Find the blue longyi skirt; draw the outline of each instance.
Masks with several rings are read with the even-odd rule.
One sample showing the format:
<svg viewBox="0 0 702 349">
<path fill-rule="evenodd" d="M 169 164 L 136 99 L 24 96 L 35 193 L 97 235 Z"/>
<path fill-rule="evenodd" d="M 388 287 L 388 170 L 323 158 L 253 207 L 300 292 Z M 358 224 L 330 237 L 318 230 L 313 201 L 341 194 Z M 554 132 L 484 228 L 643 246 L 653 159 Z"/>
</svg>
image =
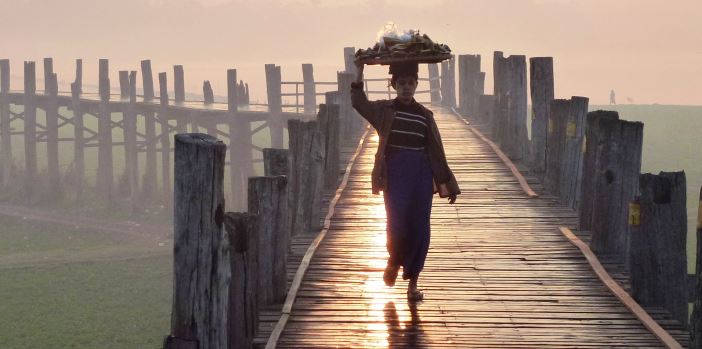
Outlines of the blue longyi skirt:
<svg viewBox="0 0 702 349">
<path fill-rule="evenodd" d="M 428 251 L 430 238 L 430 220 L 433 192 L 433 177 L 428 155 L 425 150 L 415 150 L 395 148 L 388 146 L 386 154 L 387 178 L 387 186 L 383 193 L 387 218 L 387 249 L 390 256 L 387 264 L 403 267 L 403 279 L 415 278 L 422 271 Z"/>
</svg>

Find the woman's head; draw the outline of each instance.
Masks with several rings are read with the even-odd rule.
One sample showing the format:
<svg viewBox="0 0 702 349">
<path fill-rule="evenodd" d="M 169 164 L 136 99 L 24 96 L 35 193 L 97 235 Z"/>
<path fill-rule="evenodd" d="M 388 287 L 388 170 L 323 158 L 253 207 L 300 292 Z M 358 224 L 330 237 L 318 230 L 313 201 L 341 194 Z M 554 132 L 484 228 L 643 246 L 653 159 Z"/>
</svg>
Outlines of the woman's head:
<svg viewBox="0 0 702 349">
<path fill-rule="evenodd" d="M 391 64 L 389 73 L 392 74 L 391 85 L 397 92 L 398 98 L 407 102 L 412 100 L 418 84 L 418 64 L 414 63 L 401 63 L 397 64 Z"/>
</svg>

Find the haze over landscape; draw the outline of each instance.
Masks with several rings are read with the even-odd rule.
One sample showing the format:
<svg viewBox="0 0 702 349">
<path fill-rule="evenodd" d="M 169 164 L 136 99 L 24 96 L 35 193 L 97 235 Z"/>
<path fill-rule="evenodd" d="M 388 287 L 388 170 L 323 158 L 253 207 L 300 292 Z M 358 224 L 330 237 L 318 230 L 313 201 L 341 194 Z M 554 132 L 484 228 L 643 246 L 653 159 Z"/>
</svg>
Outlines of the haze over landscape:
<svg viewBox="0 0 702 349">
<path fill-rule="evenodd" d="M 492 90 L 492 51 L 501 49 L 506 55 L 553 56 L 555 60 L 556 96 L 562 98 L 578 95 L 590 97 L 591 104 L 608 104 L 610 90 L 615 89 L 619 103 L 701 105 L 702 98 L 702 28 L 699 24 L 702 2 L 695 0 L 674 1 L 532 0 L 467 1 L 459 0 L 424 0 L 420 1 L 372 0 L 329 1 L 319 0 L 119 0 L 23 0 L 3 1 L 0 8 L 0 46 L 5 48 L 2 56 L 12 61 L 13 89 L 22 89 L 21 61 L 36 60 L 41 70 L 41 58 L 53 56 L 61 90 L 68 90 L 68 84 L 74 77 L 74 58 L 84 58 L 84 82 L 91 84 L 96 81 L 98 58 L 109 58 L 113 86 L 117 86 L 117 70 L 138 70 L 140 59 L 152 59 L 155 72 L 167 71 L 171 77 L 173 64 L 185 65 L 186 88 L 189 92 L 201 94 L 203 80 L 210 80 L 216 95 L 226 95 L 226 68 L 237 68 L 240 78 L 250 83 L 253 101 L 265 102 L 264 63 L 275 63 L 282 66 L 284 81 L 301 79 L 300 63 L 314 63 L 317 81 L 333 81 L 342 61 L 342 46 L 371 47 L 377 31 L 388 21 L 394 21 L 401 29 L 416 28 L 440 42 L 448 44 L 456 54 L 482 54 L 482 69 L 487 72 L 486 91 Z M 385 74 L 380 68 L 370 68 L 369 73 Z"/>
</svg>

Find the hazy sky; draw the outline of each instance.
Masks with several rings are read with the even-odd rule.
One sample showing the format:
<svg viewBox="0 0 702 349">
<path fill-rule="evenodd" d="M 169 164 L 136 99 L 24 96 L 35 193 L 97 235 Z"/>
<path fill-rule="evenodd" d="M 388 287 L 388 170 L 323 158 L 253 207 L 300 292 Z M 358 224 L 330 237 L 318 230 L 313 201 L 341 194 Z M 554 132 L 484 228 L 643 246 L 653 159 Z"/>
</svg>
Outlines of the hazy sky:
<svg viewBox="0 0 702 349">
<path fill-rule="evenodd" d="M 631 97 L 635 103 L 702 104 L 702 0 L 654 0 L 493 0 L 489 1 L 445 0 L 152 0 L 0 0 L 0 58 L 11 58 L 14 89 L 21 89 L 22 60 L 37 60 L 37 76 L 42 76 L 42 57 L 54 57 L 55 70 L 64 83 L 73 80 L 75 58 L 84 58 L 85 84 L 95 84 L 98 58 L 109 58 L 113 85 L 117 85 L 117 70 L 138 68 L 140 59 L 152 58 L 155 73 L 166 70 L 172 80 L 172 64 L 185 65 L 186 89 L 200 94 L 203 79 L 211 80 L 216 94 L 225 95 L 226 68 L 237 68 L 240 77 L 250 82 L 254 99 L 265 100 L 264 63 L 281 64 L 285 81 L 301 79 L 300 63 L 314 63 L 317 81 L 335 80 L 335 71 L 342 69 L 342 47 L 371 47 L 377 31 L 388 21 L 394 21 L 401 28 L 418 28 L 437 41 L 448 44 L 456 54 L 481 54 L 489 93 L 492 88 L 492 51 L 531 56 L 553 56 L 555 60 L 556 96 L 562 98 L 578 95 L 590 97 L 592 103 L 607 103 L 610 89 L 616 89 L 619 103 Z M 370 74 L 386 74 L 379 68 L 369 68 Z"/>
</svg>

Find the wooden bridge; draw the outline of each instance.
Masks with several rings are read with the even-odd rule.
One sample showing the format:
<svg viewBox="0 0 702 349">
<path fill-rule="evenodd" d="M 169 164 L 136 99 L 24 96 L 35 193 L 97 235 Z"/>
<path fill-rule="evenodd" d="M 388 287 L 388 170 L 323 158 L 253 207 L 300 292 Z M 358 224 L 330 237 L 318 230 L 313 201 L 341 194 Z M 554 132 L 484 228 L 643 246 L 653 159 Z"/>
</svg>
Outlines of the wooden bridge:
<svg viewBox="0 0 702 349">
<path fill-rule="evenodd" d="M 400 347 L 415 348 L 458 347 L 533 348 L 558 347 L 676 347 L 679 343 L 647 316 L 637 317 L 641 310 L 629 297 L 622 301 L 615 295 L 622 289 L 605 285 L 612 280 L 599 278 L 585 255 L 574 243 L 579 238 L 566 236 L 567 230 L 558 227 L 577 227 L 577 213 L 559 204 L 556 197 L 545 195 L 537 197 L 530 191 L 529 184 L 541 193 L 541 188 L 532 178 L 527 185 L 510 162 L 505 162 L 479 132 L 449 110 L 441 109 L 435 115 L 444 140 L 448 160 L 463 192 L 453 206 L 436 197 L 432 209 L 432 240 L 425 268 L 420 277 L 420 286 L 425 292 L 425 300 L 415 305 L 406 302 L 406 282 L 398 282 L 394 289 L 384 286 L 382 275 L 387 258 L 385 247 L 385 214 L 382 196 L 371 195 L 370 174 L 378 136 L 370 132 L 366 134 L 353 159 L 326 228 L 325 236 L 315 251 L 298 289 L 292 288 L 285 306 L 291 306 L 289 313 L 279 320 L 269 312 L 260 326 L 259 341 L 282 348 L 343 348 Z M 687 332 L 671 331 L 682 343 L 687 343 Z M 267 338 L 275 324 L 274 334 Z"/>
</svg>

